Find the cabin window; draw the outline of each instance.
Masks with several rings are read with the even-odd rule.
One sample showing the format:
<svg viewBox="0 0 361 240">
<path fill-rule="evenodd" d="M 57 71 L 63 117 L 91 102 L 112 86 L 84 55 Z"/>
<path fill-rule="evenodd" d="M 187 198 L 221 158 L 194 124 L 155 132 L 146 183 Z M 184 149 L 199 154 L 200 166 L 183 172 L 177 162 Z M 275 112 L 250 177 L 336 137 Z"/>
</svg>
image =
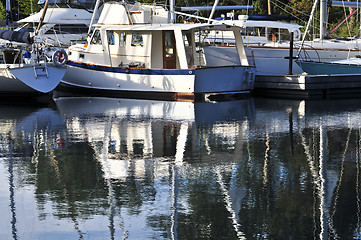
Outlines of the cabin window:
<svg viewBox="0 0 361 240">
<path fill-rule="evenodd" d="M 288 30 L 286 29 L 280 29 L 280 40 L 283 41 L 289 41 L 290 39 L 290 34 Z"/>
<path fill-rule="evenodd" d="M 268 35 L 267 39 L 270 41 L 271 41 L 275 42 L 280 40 L 279 37 L 280 37 L 279 34 L 279 29 L 277 28 L 268 28 Z"/>
<path fill-rule="evenodd" d="M 165 57 L 173 57 L 174 51 L 174 33 L 170 31 L 166 31 L 165 34 L 165 39 L 164 43 L 165 47 Z"/>
<path fill-rule="evenodd" d="M 100 33 L 99 29 L 98 31 L 97 29 L 94 33 L 90 42 L 92 44 L 102 44 Z"/>
<path fill-rule="evenodd" d="M 114 31 L 106 31 L 107 35 L 108 43 L 110 45 L 115 45 Z"/>
<path fill-rule="evenodd" d="M 84 24 L 56 24 L 50 29 L 45 33 L 48 34 L 86 34 L 88 31 L 88 26 Z"/>
<path fill-rule="evenodd" d="M 245 30 L 241 30 L 241 34 L 245 36 L 251 36 L 264 37 L 266 36 L 265 31 L 265 27 L 246 27 L 246 29 Z"/>
<path fill-rule="evenodd" d="M 125 44 L 126 39 L 126 35 L 125 32 L 120 32 L 119 37 L 119 44 L 120 46 L 124 46 Z"/>
<path fill-rule="evenodd" d="M 131 46 L 143 46 L 143 38 L 142 34 L 138 33 L 133 33 L 132 35 L 132 39 Z"/>
</svg>

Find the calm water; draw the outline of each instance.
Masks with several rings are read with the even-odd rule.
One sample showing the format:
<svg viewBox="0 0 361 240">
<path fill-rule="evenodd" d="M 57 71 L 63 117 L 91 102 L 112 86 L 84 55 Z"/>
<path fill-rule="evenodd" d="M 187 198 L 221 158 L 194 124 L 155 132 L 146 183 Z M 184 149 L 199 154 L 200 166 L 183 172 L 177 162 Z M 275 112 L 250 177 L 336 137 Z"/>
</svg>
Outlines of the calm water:
<svg viewBox="0 0 361 240">
<path fill-rule="evenodd" d="M 217 103 L 188 103 L 100 98 L 57 98 L 55 107 L 43 108 L 32 106 L 0 104 L 0 239 L 105 239 L 314 239 L 361 239 L 361 100 L 317 101 L 279 100 L 251 98 L 237 101 Z"/>
</svg>

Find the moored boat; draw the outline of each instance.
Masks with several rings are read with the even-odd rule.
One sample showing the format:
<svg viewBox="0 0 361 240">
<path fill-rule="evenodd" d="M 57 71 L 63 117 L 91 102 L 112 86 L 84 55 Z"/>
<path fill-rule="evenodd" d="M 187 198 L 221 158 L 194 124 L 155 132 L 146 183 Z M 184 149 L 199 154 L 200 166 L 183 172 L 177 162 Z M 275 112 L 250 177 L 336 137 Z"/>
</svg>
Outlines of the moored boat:
<svg viewBox="0 0 361 240">
<path fill-rule="evenodd" d="M 341 75 L 353 74 L 351 75 L 361 74 L 361 59 L 359 58 L 350 58 L 352 59 L 347 59 L 330 62 L 305 61 L 297 61 L 297 63 L 302 69 L 305 73 L 312 75 L 332 75 L 343 74 Z"/>
<path fill-rule="evenodd" d="M 50 93 L 53 90 L 57 87 L 65 73 L 65 59 L 61 60 L 60 65 L 57 65 L 52 62 L 47 62 L 43 52 L 41 56 L 22 48 L 17 47 L 15 48 L 10 48 L 2 49 L 2 53 L 3 57 L 0 62 L 0 95 L 3 96 L 13 95 L 22 96 L 32 96 Z M 26 53 L 34 55 L 31 58 L 27 59 L 22 56 Z M 63 54 L 66 54 L 64 50 Z M 25 61 L 30 61 L 26 63 Z"/>
<path fill-rule="evenodd" d="M 124 3 L 109 2 L 105 4 L 97 24 L 92 35 L 87 44 L 79 44 L 69 47 L 68 51 L 69 57 L 67 70 L 60 86 L 72 89 L 101 94 L 129 97 L 177 100 L 194 100 L 227 95 L 246 94 L 250 93 L 254 86 L 255 68 L 249 64 L 244 48 L 239 27 L 222 24 L 171 24 L 168 19 L 169 13 L 163 17 L 157 15 L 157 10 L 137 4 L 130 6 Z M 230 31 L 235 35 L 237 52 L 229 51 L 227 47 L 221 48 L 208 45 L 200 40 L 211 30 Z"/>
<path fill-rule="evenodd" d="M 67 60 L 67 55 L 64 49 L 54 49 L 53 53 L 50 58 L 46 55 L 47 47 L 41 43 L 40 44 L 34 43 L 34 40 L 42 23 L 41 20 L 38 27 L 34 35 L 30 32 L 26 32 L 7 30 L 0 30 L 0 38 L 9 41 L 6 47 L 0 48 L 0 97 L 6 97 L 10 95 L 14 95 L 20 97 L 24 97 L 45 94 L 51 92 L 59 83 L 65 73 L 65 64 Z M 44 18 L 47 8 L 47 3 L 43 9 L 42 18 Z"/>
</svg>

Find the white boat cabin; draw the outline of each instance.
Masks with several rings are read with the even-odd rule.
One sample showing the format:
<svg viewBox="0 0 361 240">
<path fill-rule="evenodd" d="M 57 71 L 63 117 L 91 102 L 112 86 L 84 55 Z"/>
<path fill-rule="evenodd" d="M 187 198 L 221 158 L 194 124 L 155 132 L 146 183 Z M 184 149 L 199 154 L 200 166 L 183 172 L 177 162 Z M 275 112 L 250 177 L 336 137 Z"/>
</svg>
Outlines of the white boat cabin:
<svg viewBox="0 0 361 240">
<path fill-rule="evenodd" d="M 242 38 L 243 36 L 243 41 L 246 46 L 260 46 L 269 44 L 273 44 L 281 42 L 289 42 L 292 31 L 294 35 L 293 37 L 294 41 L 300 41 L 301 37 L 301 33 L 300 29 L 302 26 L 294 23 L 290 23 L 277 21 L 259 20 L 248 20 L 246 15 L 239 15 L 237 20 L 225 20 L 217 21 L 218 24 L 223 22 L 232 25 L 236 25 L 242 27 L 241 32 Z M 209 42 L 218 44 L 223 42 L 231 45 L 235 42 L 231 35 L 227 35 L 223 33 L 217 32 L 212 32 L 208 37 Z"/>
<path fill-rule="evenodd" d="M 201 66 L 219 66 L 240 65 L 249 66 L 240 34 L 240 28 L 235 26 L 208 24 L 166 24 L 169 20 L 163 15 L 157 14 L 158 18 L 154 17 L 151 13 L 156 13 L 156 11 L 143 8 L 143 5 L 134 5 L 129 11 L 125 5 L 117 3 L 106 4 L 93 33 L 87 44 L 83 45 L 71 46 L 69 53 L 69 60 L 77 62 L 107 66 L 112 67 L 127 67 L 153 69 L 188 69 Z M 204 40 L 209 32 L 214 31 L 231 32 L 236 40 L 237 51 L 232 47 L 220 47 L 207 44 Z"/>
</svg>

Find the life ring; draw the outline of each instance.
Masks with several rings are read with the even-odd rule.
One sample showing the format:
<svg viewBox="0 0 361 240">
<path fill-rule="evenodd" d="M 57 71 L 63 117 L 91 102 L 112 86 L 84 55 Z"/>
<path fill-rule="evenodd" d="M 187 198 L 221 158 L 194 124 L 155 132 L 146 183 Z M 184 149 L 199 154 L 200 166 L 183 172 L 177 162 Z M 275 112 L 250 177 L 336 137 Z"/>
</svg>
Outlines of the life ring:
<svg viewBox="0 0 361 240">
<path fill-rule="evenodd" d="M 52 56 L 52 60 L 55 66 L 57 67 L 61 67 L 67 62 L 68 58 L 68 56 L 65 50 L 63 49 L 59 49 L 55 51 Z"/>
</svg>

